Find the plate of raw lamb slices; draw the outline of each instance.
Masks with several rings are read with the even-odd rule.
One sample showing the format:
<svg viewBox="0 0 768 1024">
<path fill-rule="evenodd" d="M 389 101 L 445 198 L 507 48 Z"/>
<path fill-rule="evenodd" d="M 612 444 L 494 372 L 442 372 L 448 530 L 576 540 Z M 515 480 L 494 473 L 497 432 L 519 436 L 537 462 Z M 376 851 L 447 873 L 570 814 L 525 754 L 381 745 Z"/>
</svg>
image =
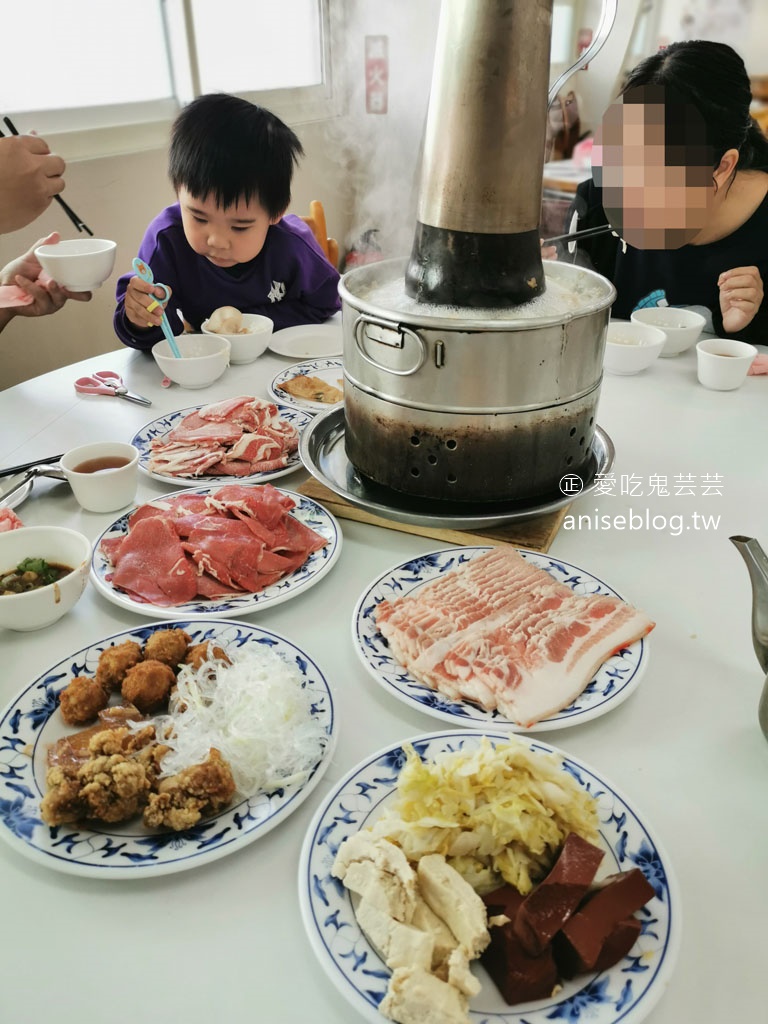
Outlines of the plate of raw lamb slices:
<svg viewBox="0 0 768 1024">
<path fill-rule="evenodd" d="M 355 649 L 371 676 L 393 696 L 433 717 L 474 728 L 500 727 L 512 731 L 538 732 L 570 727 L 608 713 L 628 698 L 638 685 L 649 661 L 647 637 L 655 623 L 643 612 L 626 603 L 614 589 L 584 569 L 541 553 L 504 546 L 442 549 L 399 564 L 377 578 L 361 596 L 353 613 L 352 630 Z"/>
<path fill-rule="evenodd" d="M 226 617 L 260 611 L 298 596 L 320 581 L 339 559 L 343 537 L 335 518 L 316 502 L 300 494 L 266 485 L 229 484 L 172 492 L 124 513 L 95 541 L 90 576 L 97 590 L 114 604 L 145 616 L 167 618 L 169 614 Z"/>
<path fill-rule="evenodd" d="M 299 434 L 313 418 L 307 411 L 252 396 L 240 396 L 210 404 L 185 408 L 157 418 L 144 425 L 131 440 L 139 452 L 139 468 L 152 478 L 168 484 L 186 487 L 192 484 L 216 484 L 232 478 L 241 483 L 262 483 L 288 474 L 302 467 L 298 449 Z"/>
</svg>

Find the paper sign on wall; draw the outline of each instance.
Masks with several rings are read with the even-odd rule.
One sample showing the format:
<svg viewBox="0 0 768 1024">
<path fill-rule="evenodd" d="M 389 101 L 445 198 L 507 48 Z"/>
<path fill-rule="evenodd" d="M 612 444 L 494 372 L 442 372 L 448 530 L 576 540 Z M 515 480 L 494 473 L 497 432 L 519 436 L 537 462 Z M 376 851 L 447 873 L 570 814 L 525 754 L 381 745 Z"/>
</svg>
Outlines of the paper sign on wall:
<svg viewBox="0 0 768 1024">
<path fill-rule="evenodd" d="M 386 114 L 388 105 L 388 35 L 367 35 L 365 39 L 365 73 L 366 95 L 366 112 L 372 114 Z"/>
</svg>

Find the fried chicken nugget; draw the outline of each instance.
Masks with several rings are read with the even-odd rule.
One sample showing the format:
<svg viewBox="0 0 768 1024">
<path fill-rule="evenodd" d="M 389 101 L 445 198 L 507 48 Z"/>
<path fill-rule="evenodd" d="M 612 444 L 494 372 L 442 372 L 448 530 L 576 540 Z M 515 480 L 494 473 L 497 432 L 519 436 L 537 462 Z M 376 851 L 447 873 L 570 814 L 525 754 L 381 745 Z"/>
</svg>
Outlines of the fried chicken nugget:
<svg viewBox="0 0 768 1024">
<path fill-rule="evenodd" d="M 154 632 L 145 643 L 144 656 L 147 660 L 156 660 L 164 663 L 175 669 L 184 659 L 192 639 L 183 629 L 177 629 L 161 630 Z"/>
<path fill-rule="evenodd" d="M 127 671 L 142 660 L 142 651 L 140 645 L 133 641 L 127 640 L 121 644 L 112 646 L 103 651 L 99 658 L 95 676 L 96 680 L 107 692 L 120 689 L 124 677 Z"/>
<path fill-rule="evenodd" d="M 191 766 L 174 775 L 160 780 L 155 787 L 155 792 L 150 794 L 143 816 L 144 824 L 150 827 L 166 827 L 178 831 L 194 826 L 204 817 L 217 813 L 229 804 L 236 791 L 236 787 L 229 764 L 216 748 L 211 748 L 206 762 Z"/>
<path fill-rule="evenodd" d="M 184 664 L 192 666 L 197 671 L 205 661 L 216 659 L 231 665 L 231 660 L 223 649 L 210 641 L 205 642 L 191 646 L 188 651 L 184 660 Z"/>
<path fill-rule="evenodd" d="M 137 664 L 126 673 L 122 683 L 121 692 L 124 699 L 132 704 L 144 714 L 153 713 L 165 707 L 171 688 L 175 682 L 175 675 L 172 668 L 158 660 L 146 660 Z"/>
<path fill-rule="evenodd" d="M 89 758 L 81 765 L 67 766 L 53 765 L 46 774 L 48 789 L 41 803 L 41 816 L 50 826 L 89 818 L 113 823 L 128 820 L 143 809 L 152 785 L 157 778 L 158 761 L 154 727 L 149 726 L 137 732 L 124 727 L 104 730 L 94 735 L 89 742 Z"/>
<path fill-rule="evenodd" d="M 85 676 L 80 676 L 72 679 L 68 685 L 59 695 L 59 703 L 62 717 L 68 725 L 78 725 L 85 724 L 95 719 L 98 713 L 108 705 L 108 694 L 96 679 Z"/>
</svg>

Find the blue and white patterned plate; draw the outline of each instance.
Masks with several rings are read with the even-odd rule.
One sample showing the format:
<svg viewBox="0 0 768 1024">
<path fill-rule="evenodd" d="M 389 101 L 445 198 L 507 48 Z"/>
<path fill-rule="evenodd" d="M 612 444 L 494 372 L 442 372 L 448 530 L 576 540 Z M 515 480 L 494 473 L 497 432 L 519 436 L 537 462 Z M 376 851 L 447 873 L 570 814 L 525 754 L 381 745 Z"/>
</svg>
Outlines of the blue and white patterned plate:
<svg viewBox="0 0 768 1024">
<path fill-rule="evenodd" d="M 600 875 L 640 867 L 656 891 L 656 897 L 638 913 L 643 929 L 633 949 L 614 967 L 599 974 L 583 975 L 563 984 L 563 988 L 552 998 L 508 1007 L 481 965 L 472 965 L 483 989 L 470 1003 L 471 1024 L 547 1024 L 551 1021 L 584 1022 L 591 1024 L 638 1024 L 652 1009 L 664 991 L 675 962 L 680 941 L 681 901 L 669 861 L 645 818 L 631 807 L 626 798 L 585 764 L 544 743 L 521 737 L 531 750 L 561 755 L 564 770 L 598 800 L 600 843 L 606 852 Z M 356 920 L 349 892 L 330 873 L 337 850 L 344 839 L 376 821 L 395 797 L 397 776 L 406 758 L 399 744 L 373 754 L 340 781 L 315 815 L 303 845 L 299 868 L 299 897 L 303 920 L 313 949 L 330 979 L 367 1022 L 381 1024 L 383 1018 L 377 1008 L 386 991 L 391 972 L 365 938 Z M 409 740 L 423 760 L 430 760 L 442 752 L 477 748 L 482 736 L 463 730 L 423 735 Z M 507 734 L 486 733 L 494 744 L 509 739 Z"/>
<path fill-rule="evenodd" d="M 179 424 L 186 416 L 199 411 L 203 406 L 199 405 L 173 412 L 155 419 L 145 424 L 130 441 L 139 451 L 139 468 L 150 477 L 161 482 L 181 487 L 187 487 L 191 485 L 234 483 L 248 484 L 255 483 L 264 483 L 296 471 L 303 466 L 297 450 L 290 455 L 286 466 L 276 470 L 254 474 L 242 477 L 229 477 L 207 474 L 179 476 L 150 471 L 148 467 L 151 455 L 151 443 L 154 439 L 162 438 Z M 278 408 L 280 418 L 292 424 L 300 433 L 312 419 L 307 412 L 281 404 Z"/>
<path fill-rule="evenodd" d="M 67 656 L 28 685 L 0 716 L 0 836 L 20 853 L 47 867 L 79 875 L 113 879 L 131 879 L 191 869 L 232 853 L 261 837 L 292 813 L 312 792 L 329 766 L 336 740 L 336 714 L 333 696 L 327 681 L 319 666 L 293 642 L 275 633 L 239 621 L 183 620 L 145 625 L 117 633 Z M 91 828 L 67 824 L 49 828 L 40 818 L 39 807 L 45 788 L 47 747 L 62 736 L 77 731 L 64 725 L 58 710 L 58 694 L 75 675 L 94 675 L 100 653 L 112 644 L 132 640 L 143 645 L 154 630 L 183 628 L 196 644 L 210 639 L 231 654 L 261 645 L 274 651 L 299 670 L 313 697 L 311 715 L 324 725 L 327 740 L 324 752 L 305 783 L 247 796 L 238 793 L 229 808 L 183 833 L 144 828 L 139 818 L 123 825 L 95 824 Z"/>
<path fill-rule="evenodd" d="M 277 389 L 282 385 L 299 375 L 318 377 L 327 384 L 342 389 L 343 373 L 343 361 L 339 358 L 322 358 L 294 364 L 279 372 L 273 379 L 268 388 L 268 393 L 273 401 L 296 407 L 316 415 L 339 405 L 342 400 L 336 403 L 322 403 L 301 398 Z"/>
<path fill-rule="evenodd" d="M 450 699 L 419 682 L 389 652 L 388 642 L 377 630 L 373 614 L 376 606 L 384 599 L 395 599 L 418 591 L 420 587 L 491 548 L 467 546 L 440 550 L 415 558 L 390 569 L 371 584 L 358 601 L 352 620 L 353 643 L 360 658 L 374 679 L 391 694 L 420 711 L 453 724 L 479 728 L 498 728 L 529 733 L 565 728 L 599 717 L 622 703 L 637 687 L 648 664 L 648 645 L 644 638 L 616 653 L 603 664 L 583 692 L 569 707 L 527 728 L 518 725 L 496 711 L 488 712 L 472 701 Z M 544 570 L 578 594 L 584 595 L 597 593 L 621 597 L 615 590 L 596 577 L 571 564 L 537 552 L 516 549 L 526 561 Z"/>
<path fill-rule="evenodd" d="M 289 495 L 297 504 L 290 515 L 328 540 L 325 547 L 309 555 L 305 563 L 292 573 L 258 593 L 231 595 L 216 599 L 199 597 L 190 602 L 172 606 L 160 606 L 140 601 L 114 586 L 110 579 L 115 567 L 99 549 L 103 539 L 125 537 L 128 532 L 128 520 L 137 508 L 131 509 L 122 515 L 95 540 L 92 557 L 90 577 L 97 590 L 110 601 L 123 608 L 148 617 L 189 616 L 195 615 L 218 616 L 245 615 L 276 605 L 297 596 L 316 584 L 328 573 L 341 553 L 342 533 L 336 520 L 327 510 L 306 496 L 279 488 L 281 494 Z M 223 485 L 219 482 L 218 486 L 189 489 L 184 493 L 206 495 L 214 492 Z M 180 492 L 174 492 L 152 499 L 153 502 L 180 497 Z"/>
</svg>

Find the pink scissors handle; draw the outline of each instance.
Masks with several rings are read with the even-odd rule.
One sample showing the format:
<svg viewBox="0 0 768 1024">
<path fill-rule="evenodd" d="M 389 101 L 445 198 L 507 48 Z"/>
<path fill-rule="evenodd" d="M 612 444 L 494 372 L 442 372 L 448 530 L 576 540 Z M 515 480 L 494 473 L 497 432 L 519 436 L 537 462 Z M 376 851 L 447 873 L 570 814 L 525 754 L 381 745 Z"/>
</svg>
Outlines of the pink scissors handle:
<svg viewBox="0 0 768 1024">
<path fill-rule="evenodd" d="M 105 382 L 101 380 L 95 375 L 78 378 L 74 383 L 75 390 L 80 393 L 89 394 L 113 395 L 116 389 L 115 385 L 111 386 Z"/>
</svg>

